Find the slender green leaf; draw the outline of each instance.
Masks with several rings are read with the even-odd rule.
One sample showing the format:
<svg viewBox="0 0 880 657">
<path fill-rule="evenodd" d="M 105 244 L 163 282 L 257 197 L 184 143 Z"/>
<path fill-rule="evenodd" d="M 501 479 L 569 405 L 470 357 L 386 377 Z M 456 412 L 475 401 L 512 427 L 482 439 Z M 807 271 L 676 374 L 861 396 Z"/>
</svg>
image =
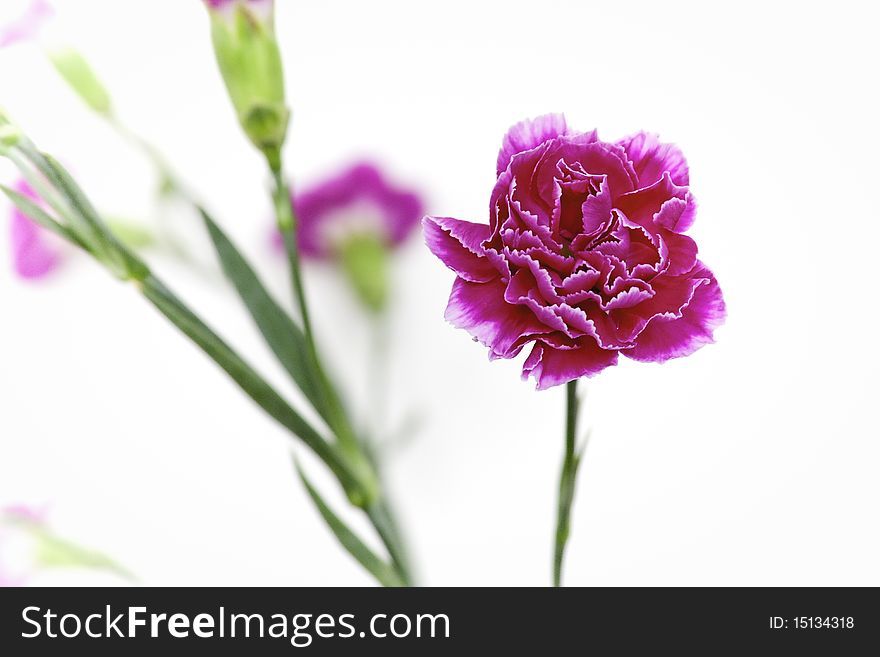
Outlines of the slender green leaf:
<svg viewBox="0 0 880 657">
<path fill-rule="evenodd" d="M 80 189 L 65 170 L 49 156 L 41 152 L 28 139 L 23 139 L 16 147 L 38 171 L 45 176 L 54 188 L 70 205 L 69 211 L 64 213 L 69 223 L 69 229 L 77 235 L 80 242 L 89 246 L 89 251 L 98 258 L 106 258 L 108 251 L 107 240 L 103 235 L 96 211 Z"/>
<path fill-rule="evenodd" d="M 50 215 L 32 199 L 25 195 L 4 185 L 0 185 L 0 189 L 19 210 L 36 223 L 69 241 L 76 243 L 78 242 L 72 232 L 65 226 Z"/>
<path fill-rule="evenodd" d="M 82 218 L 96 235 L 101 253 L 95 254 L 120 278 L 141 280 L 150 273 L 145 264 L 131 252 L 123 246 L 103 220 L 83 191 L 74 180 L 68 171 L 50 155 L 43 153 L 43 158 L 53 173 L 53 180 L 63 194 Z"/>
<path fill-rule="evenodd" d="M 223 369 L 238 385 L 242 390 L 273 418 L 299 438 L 332 470 L 353 501 L 363 503 L 363 498 L 369 495 L 358 477 L 352 470 L 349 462 L 334 445 L 330 444 L 314 429 L 244 360 L 167 289 L 163 283 L 150 274 L 140 284 L 142 292 L 149 301 Z"/>
<path fill-rule="evenodd" d="M 82 568 L 94 570 L 103 570 L 113 573 L 130 581 L 134 581 L 135 577 L 126 569 L 113 559 L 102 553 L 76 544 L 53 534 L 46 530 L 34 528 L 31 532 L 37 543 L 37 550 L 36 559 L 40 566 L 51 568 Z"/>
<path fill-rule="evenodd" d="M 364 509 L 387 549 L 397 572 L 406 586 L 411 585 L 411 576 L 408 558 L 405 552 L 403 541 L 389 507 L 384 499 L 379 498 Z"/>
<path fill-rule="evenodd" d="M 302 330 L 293 321 L 284 309 L 273 299 L 249 264 L 212 218 L 200 207 L 201 213 L 225 274 L 235 287 L 265 340 L 279 361 L 321 416 L 332 425 L 333 419 L 325 397 L 320 376 L 313 366 L 309 348 Z"/>
<path fill-rule="evenodd" d="M 398 587 L 404 585 L 398 573 L 387 563 L 373 552 L 328 506 L 317 491 L 308 480 L 298 462 L 296 466 L 299 475 L 305 487 L 326 523 L 344 548 L 369 572 L 373 575 L 380 584 L 387 587 Z"/>
</svg>

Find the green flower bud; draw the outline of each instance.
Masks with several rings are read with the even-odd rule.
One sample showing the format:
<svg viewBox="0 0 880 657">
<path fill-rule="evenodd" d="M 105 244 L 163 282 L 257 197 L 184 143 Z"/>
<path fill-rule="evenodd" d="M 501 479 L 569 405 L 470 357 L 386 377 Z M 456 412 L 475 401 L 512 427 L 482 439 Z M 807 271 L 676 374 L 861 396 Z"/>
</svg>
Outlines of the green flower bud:
<svg viewBox="0 0 880 657">
<path fill-rule="evenodd" d="M 274 4 L 267 0 L 228 0 L 224 2 L 207 2 L 211 17 L 212 39 L 218 65 L 241 126 L 252 143 L 266 155 L 274 167 L 278 163 L 281 148 L 285 140 L 290 114 L 286 102 L 281 57 L 274 30 Z"/>
</svg>

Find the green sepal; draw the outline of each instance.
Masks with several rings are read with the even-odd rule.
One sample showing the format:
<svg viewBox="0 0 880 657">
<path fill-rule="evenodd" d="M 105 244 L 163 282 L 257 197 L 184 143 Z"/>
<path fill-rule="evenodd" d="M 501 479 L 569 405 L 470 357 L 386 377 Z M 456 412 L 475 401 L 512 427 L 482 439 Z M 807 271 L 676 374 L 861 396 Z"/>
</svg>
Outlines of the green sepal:
<svg viewBox="0 0 880 657">
<path fill-rule="evenodd" d="M 231 16 L 219 11 L 212 13 L 211 35 L 218 66 L 242 128 L 254 145 L 268 156 L 280 149 L 285 140 L 289 121 L 289 111 L 286 105 L 282 61 L 271 17 L 264 19 L 258 16 L 244 2 L 233 7 Z"/>
<path fill-rule="evenodd" d="M 378 235 L 371 233 L 362 233 L 351 236 L 339 247 L 338 256 L 347 278 L 360 301 L 370 310 L 377 313 L 383 311 L 387 304 L 389 293 L 389 281 L 388 271 L 389 251 L 385 241 Z"/>
</svg>

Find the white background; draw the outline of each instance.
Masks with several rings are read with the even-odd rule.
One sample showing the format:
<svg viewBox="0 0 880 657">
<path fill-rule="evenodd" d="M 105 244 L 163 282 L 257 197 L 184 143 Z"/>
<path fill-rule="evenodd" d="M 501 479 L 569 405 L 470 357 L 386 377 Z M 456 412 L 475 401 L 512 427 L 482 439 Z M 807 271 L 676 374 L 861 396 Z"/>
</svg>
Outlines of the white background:
<svg viewBox="0 0 880 657">
<path fill-rule="evenodd" d="M 512 122 L 549 111 L 564 111 L 572 125 L 613 140 L 643 127 L 679 144 L 688 157 L 700 212 L 692 233 L 723 288 L 730 314 L 715 343 L 687 359 L 656 366 L 626 362 L 590 381 L 584 416 L 593 430 L 578 493 L 567 571 L 568 583 L 587 585 L 879 585 L 877 374 L 878 117 L 876 16 L 870 3 L 698 2 L 280 2 L 278 22 L 294 119 L 286 155 L 296 179 L 307 184 L 352 155 L 377 154 L 404 182 L 422 187 L 434 213 L 485 222 L 500 138 Z M 46 503 L 60 532 L 114 555 L 147 584 L 324 585 L 371 583 L 320 523 L 293 474 L 286 437 L 137 295 L 76 253 L 50 281 L 27 285 L 12 277 L 5 240 L 0 271 L 0 502 Z M 390 476 L 426 584 L 541 585 L 548 583 L 554 499 L 562 441 L 563 389 L 539 393 L 519 379 L 519 362 L 487 362 L 485 350 L 441 319 L 452 276 L 416 238 L 397 262 L 391 419 L 417 412 L 423 429 L 392 455 Z M 265 245 L 270 218 L 263 168 L 235 124 L 212 58 L 206 17 L 199 1 L 65 0 L 54 30 L 85 52 L 112 91 L 120 117 L 162 149 L 284 296 L 284 266 Z M 70 165 L 102 210 L 147 222 L 162 211 L 205 257 L 209 252 L 193 217 L 184 210 L 156 206 L 151 167 L 72 97 L 33 45 L 0 51 L 0 102 L 39 143 Z M 368 327 L 333 272 L 313 267 L 307 280 L 323 344 L 363 408 Z M 284 382 L 234 298 L 214 274 L 200 275 L 160 257 L 155 268 L 283 387 Z M 41 583 L 105 581 L 88 575 L 41 576 Z"/>
</svg>

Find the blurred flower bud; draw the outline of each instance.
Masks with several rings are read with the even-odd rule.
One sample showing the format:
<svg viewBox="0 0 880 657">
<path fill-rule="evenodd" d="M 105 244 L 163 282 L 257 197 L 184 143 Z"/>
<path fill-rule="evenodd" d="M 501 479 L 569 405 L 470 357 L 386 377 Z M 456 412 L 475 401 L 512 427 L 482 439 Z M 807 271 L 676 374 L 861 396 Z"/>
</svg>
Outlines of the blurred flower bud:
<svg viewBox="0 0 880 657">
<path fill-rule="evenodd" d="M 418 226 L 424 211 L 423 201 L 416 191 L 391 184 L 385 171 L 372 162 L 358 162 L 338 169 L 333 175 L 306 189 L 291 200 L 296 213 L 298 246 L 303 258 L 329 260 L 338 263 L 358 297 L 370 309 L 377 312 L 384 310 L 390 291 L 389 260 L 394 249 L 402 245 Z M 279 246 L 283 243 L 277 231 L 274 239 Z"/>
<path fill-rule="evenodd" d="M 212 39 L 217 62 L 240 123 L 251 142 L 265 154 L 273 168 L 280 166 L 280 151 L 285 139 L 289 120 L 289 111 L 286 105 L 281 57 L 274 31 L 274 0 L 204 0 L 211 16 Z"/>
<path fill-rule="evenodd" d="M 106 89 L 83 56 L 75 50 L 68 48 L 63 48 L 48 53 L 50 61 L 61 76 L 85 103 L 94 111 L 105 116 L 110 116 L 112 108 L 110 96 Z"/>
</svg>

